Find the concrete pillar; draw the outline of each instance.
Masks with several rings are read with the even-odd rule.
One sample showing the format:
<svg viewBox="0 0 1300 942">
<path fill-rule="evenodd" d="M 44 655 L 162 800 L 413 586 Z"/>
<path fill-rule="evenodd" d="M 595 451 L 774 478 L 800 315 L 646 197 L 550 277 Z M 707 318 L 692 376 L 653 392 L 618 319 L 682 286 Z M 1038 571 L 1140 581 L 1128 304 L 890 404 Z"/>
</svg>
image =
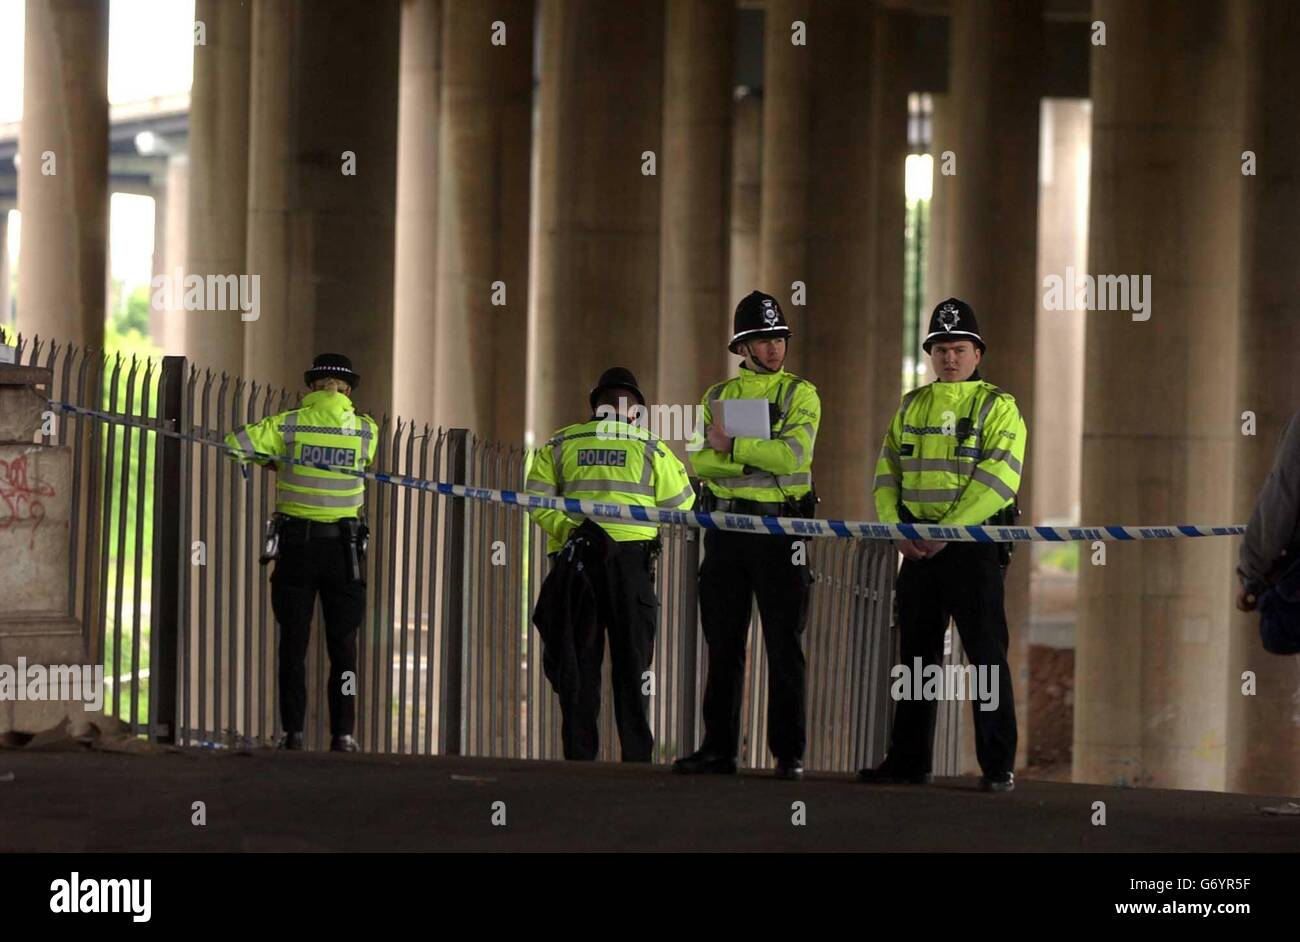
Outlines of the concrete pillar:
<svg viewBox="0 0 1300 942">
<path fill-rule="evenodd" d="M 950 83 L 954 120 L 956 171 L 954 177 L 950 246 L 951 293 L 972 304 L 988 349 L 980 375 L 1014 395 L 1033 442 L 1036 427 L 1033 396 L 1037 284 L 1036 258 L 1039 113 L 1043 46 L 1042 0 L 955 0 L 952 9 Z M 1010 635 L 1009 657 L 1019 730 L 1017 765 L 1023 764 L 1028 745 L 1029 615 L 1030 553 L 1022 550 L 1006 575 L 1006 609 Z M 1026 519 L 1032 512 L 1032 484 L 1035 474 L 1032 464 L 1026 466 L 1018 500 Z"/>
<path fill-rule="evenodd" d="M 1188 5 L 1170 0 L 1140 4 L 1097 0 L 1093 15 L 1107 26 L 1107 45 L 1091 48 L 1093 116 L 1088 270 L 1094 275 L 1149 275 L 1153 301 L 1144 321 L 1122 310 L 1097 310 L 1087 316 L 1082 498 L 1082 519 L 1089 524 L 1225 521 L 1232 516 L 1232 457 L 1241 429 L 1233 376 L 1236 359 L 1240 236 L 1242 84 L 1246 7 L 1228 1 Z M 1233 543 L 1219 538 L 1109 544 L 1106 566 L 1081 565 L 1073 765 L 1074 780 L 1216 790 L 1224 785 L 1226 712 Z"/>
<path fill-rule="evenodd" d="M 1257 157 L 1256 175 L 1243 178 L 1243 248 L 1236 418 L 1253 411 L 1257 424 L 1254 436 L 1236 436 L 1233 522 L 1248 520 L 1259 491 L 1271 469 L 1277 442 L 1300 401 L 1300 378 L 1290 353 L 1300 341 L 1300 311 L 1291 274 L 1300 268 L 1300 246 L 1293 234 L 1294 220 L 1300 209 L 1300 179 L 1290 155 L 1300 150 L 1300 129 L 1292 118 L 1300 107 L 1300 70 L 1294 57 L 1292 39 L 1300 30 L 1300 8 L 1283 0 L 1267 0 L 1252 7 L 1252 29 L 1245 146 Z M 1258 638 L 1257 616 L 1233 613 L 1228 626 L 1227 691 L 1227 791 L 1294 796 L 1300 788 L 1300 664 L 1295 657 L 1278 657 L 1264 652 Z M 1254 671 L 1257 687 L 1253 697 L 1241 693 L 1243 671 Z M 1233 539 L 1230 553 L 1234 559 L 1239 541 Z"/>
<path fill-rule="evenodd" d="M 660 176 L 645 174 L 651 151 L 662 164 L 664 9 L 659 0 L 633 0 L 615 5 L 594 0 L 544 1 L 541 20 L 542 74 L 537 165 L 537 209 L 536 275 L 529 313 L 529 430 L 535 439 L 589 414 L 588 392 L 603 369 L 620 364 L 634 371 L 649 399 L 655 399 L 658 334 Z"/>
<path fill-rule="evenodd" d="M 734 301 L 731 294 L 728 244 L 731 152 L 733 0 L 668 0 L 666 32 L 663 146 L 663 206 L 660 269 L 659 358 L 655 400 L 661 404 L 688 406 L 698 403 L 707 386 L 725 376 L 731 359 L 726 350 Z M 684 446 L 691 429 L 662 428 L 657 429 L 682 458 L 687 457 Z"/>
<path fill-rule="evenodd" d="M 103 344 L 108 230 L 108 0 L 28 0 L 25 17 L 24 107 L 20 135 L 19 209 L 22 215 L 22 291 L 19 298 L 18 325 L 23 334 L 96 347 Z"/>
<path fill-rule="evenodd" d="M 874 320 L 874 227 L 868 224 L 873 206 L 872 98 L 875 6 L 839 0 L 775 0 L 766 8 L 760 287 L 780 298 L 794 333 L 787 366 L 817 385 L 824 406 L 816 447 L 814 474 L 825 517 L 862 519 L 871 503 L 866 470 L 881 444 L 861 416 L 876 414 L 869 368 Z M 802 282 L 806 292 L 803 305 L 794 303 L 792 283 Z M 805 24 L 807 45 L 796 45 L 798 22 Z"/>
<path fill-rule="evenodd" d="M 807 308 L 792 304 L 792 282 L 809 282 L 810 164 L 812 156 L 812 56 L 807 45 L 795 46 L 792 42 L 792 25 L 797 21 L 807 26 L 812 14 L 812 0 L 774 0 L 767 5 L 764 18 L 763 89 L 759 262 L 759 280 L 755 287 L 779 298 L 794 333 L 787 357 L 787 367 L 797 373 L 811 357 L 808 349 L 814 334 Z M 823 428 L 819 434 L 816 456 L 819 461 L 829 460 L 823 417 Z M 814 47 L 819 55 L 825 54 L 824 43 Z M 821 387 L 821 377 L 807 377 Z M 810 43 L 818 41 L 815 35 L 806 39 Z"/>
<path fill-rule="evenodd" d="M 225 361 L 218 365 L 210 360 L 210 349 L 205 345 L 200 325 L 224 318 L 232 318 L 239 324 L 239 312 L 186 311 L 181 302 L 184 296 L 178 291 L 172 291 L 172 307 L 164 309 L 161 333 L 153 341 L 168 355 L 186 355 L 199 365 L 239 374 L 239 365 Z M 167 159 L 163 262 L 165 270 L 174 277 L 177 270 L 186 271 L 189 231 L 187 216 L 190 202 L 191 165 L 189 154 L 179 153 Z M 233 270 L 227 274 L 237 274 L 239 270 Z M 151 307 L 151 324 L 154 319 Z"/>
<path fill-rule="evenodd" d="M 902 389 L 906 200 L 905 179 L 908 139 L 909 60 L 913 50 L 912 29 L 914 18 L 900 11 L 878 6 L 873 60 L 872 145 L 874 251 L 871 273 L 873 284 L 869 315 L 868 355 L 871 362 L 868 410 L 861 418 L 868 427 L 868 441 L 881 442 L 898 407 Z M 866 519 L 877 519 L 873 500 L 865 508 Z"/>
<path fill-rule="evenodd" d="M 725 316 L 729 318 L 740 298 L 758 287 L 761 204 L 762 105 L 762 96 L 751 91 L 733 98 L 731 140 L 729 272 L 728 309 Z M 729 338 L 731 323 L 729 319 L 723 325 L 724 340 Z M 727 354 L 726 363 L 729 368 L 736 359 Z"/>
<path fill-rule="evenodd" d="M 399 13 L 397 0 L 380 0 L 362 5 L 336 0 L 260 0 L 253 9 L 247 262 L 250 274 L 260 275 L 260 317 L 245 326 L 245 376 L 253 380 L 301 388 L 302 374 L 315 352 L 346 352 L 364 381 L 355 400 L 359 409 L 379 415 L 392 409 L 393 311 Z"/>
<path fill-rule="evenodd" d="M 1031 429 L 1032 468 L 1035 481 L 1032 520 L 1038 523 L 1079 524 L 1079 490 L 1082 428 L 1085 313 L 1079 310 L 1046 310 L 1041 290 L 1038 303 L 1035 366 L 1035 408 L 1039 415 L 1051 418 Z M 1051 275 L 1064 279 L 1068 268 L 1081 275 L 1087 268 L 1087 215 L 1091 104 L 1087 100 L 1051 99 L 1042 102 L 1038 260 L 1038 284 Z"/>
<path fill-rule="evenodd" d="M 928 320 L 933 309 L 938 303 L 953 294 L 951 266 L 952 206 L 954 199 L 955 176 L 944 172 L 950 165 L 944 154 L 950 154 L 955 158 L 955 118 L 952 100 L 948 94 L 933 94 L 931 118 L 932 192 L 929 209 L 928 230 L 924 234 L 926 258 L 925 287 L 917 335 L 904 338 L 905 348 L 918 358 L 923 367 L 915 381 L 918 386 L 932 381 L 937 377 L 920 345 L 928 329 Z"/>
<path fill-rule="evenodd" d="M 178 262 L 186 274 L 236 276 L 247 273 L 250 47 L 251 5 L 219 0 L 195 0 L 195 19 L 204 23 L 206 45 L 195 45 L 189 121 L 189 197 L 182 205 L 187 209 L 185 249 Z M 239 310 L 192 312 L 184 316 L 185 346 L 168 342 L 168 352 L 182 352 L 203 366 L 237 375 L 243 372 L 244 323 Z"/>
<path fill-rule="evenodd" d="M 11 304 L 10 285 L 10 270 L 7 240 L 8 228 L 8 209 L 0 205 L 0 325 L 7 329 L 10 327 Z"/>
<path fill-rule="evenodd" d="M 155 176 L 155 185 L 152 190 L 154 213 L 153 251 L 151 258 L 151 277 L 155 278 L 166 273 L 168 189 L 165 177 L 159 184 Z M 157 290 L 151 283 L 150 290 L 150 304 L 148 324 L 149 339 L 155 344 L 165 348 L 166 311 L 162 305 L 154 305 L 153 300 Z"/>
<path fill-rule="evenodd" d="M 444 5 L 440 152 L 438 157 L 437 310 L 433 356 L 436 387 L 436 420 L 443 425 L 469 428 L 498 442 L 521 443 L 526 419 L 520 407 L 526 370 L 534 10 L 532 0 L 501 0 L 485 5 L 450 3 Z"/>
<path fill-rule="evenodd" d="M 394 413 L 421 422 L 435 422 L 436 371 L 430 368 L 438 346 L 435 332 L 438 277 L 438 223 L 439 139 L 441 134 L 442 0 L 403 0 L 401 14 L 394 315 Z"/>
<path fill-rule="evenodd" d="M 67 446 L 32 444 L 47 406 L 45 394 L 36 387 L 53 388 L 52 370 L 0 363 L 0 460 L 6 469 L 6 486 L 19 495 L 7 501 L 5 525 L 0 531 L 0 552 L 7 563 L 0 570 L 0 596 L 8 601 L 0 612 L 0 664 L 21 673 L 20 657 L 32 666 L 87 665 L 82 625 L 67 609 L 66 577 L 69 568 L 72 479 L 72 449 Z M 14 698 L 12 694 L 0 699 L 0 732 L 39 733 L 67 720 L 77 736 L 86 730 L 86 710 L 80 700 Z"/>
</svg>

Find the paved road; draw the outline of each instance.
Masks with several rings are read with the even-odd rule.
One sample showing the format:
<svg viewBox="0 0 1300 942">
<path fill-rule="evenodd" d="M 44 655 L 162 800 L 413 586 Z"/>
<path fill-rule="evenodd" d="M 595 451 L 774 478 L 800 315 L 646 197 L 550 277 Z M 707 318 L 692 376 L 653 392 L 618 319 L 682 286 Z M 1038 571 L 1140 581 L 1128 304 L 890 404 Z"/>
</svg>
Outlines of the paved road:
<svg viewBox="0 0 1300 942">
<path fill-rule="evenodd" d="M 139 756 L 90 751 L 0 751 L 0 851 L 309 851 L 560 850 L 681 851 L 1300 851 L 1300 817 L 1265 816 L 1260 809 L 1286 800 L 1203 792 L 1115 788 L 1029 781 L 1007 796 L 978 793 L 972 779 L 948 779 L 926 788 L 860 786 L 843 774 L 812 775 L 802 783 L 784 783 L 753 773 L 734 778 L 673 776 L 667 768 L 461 758 L 180 750 Z M 205 802 L 207 825 L 191 823 L 193 802 Z M 1106 826 L 1092 825 L 1094 801 L 1105 801 Z M 494 802 L 504 802 L 505 826 L 492 824 Z M 801 802 L 806 823 L 796 826 L 794 802 Z"/>
</svg>

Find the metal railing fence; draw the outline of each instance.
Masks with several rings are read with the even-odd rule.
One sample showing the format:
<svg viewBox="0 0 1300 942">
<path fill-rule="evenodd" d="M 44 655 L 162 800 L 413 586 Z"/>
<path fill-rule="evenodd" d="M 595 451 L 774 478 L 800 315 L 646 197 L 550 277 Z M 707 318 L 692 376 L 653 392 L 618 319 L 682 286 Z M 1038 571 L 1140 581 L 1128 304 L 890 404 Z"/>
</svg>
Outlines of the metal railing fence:
<svg viewBox="0 0 1300 942">
<path fill-rule="evenodd" d="M 52 399 L 103 414 L 62 418 L 44 441 L 73 449 L 73 485 L 68 610 L 83 622 L 88 653 L 115 683 L 105 710 L 155 739 L 226 747 L 273 744 L 279 735 L 276 638 L 266 570 L 258 564 L 262 525 L 274 506 L 274 474 L 256 467 L 246 474 L 212 443 L 239 426 L 297 405 L 297 393 L 195 368 L 181 358 L 125 357 L 20 340 L 19 360 L 53 369 Z M 541 671 L 540 640 L 531 625 L 531 611 L 548 566 L 544 534 L 519 507 L 452 497 L 369 480 L 363 505 L 371 530 L 367 614 L 358 636 L 357 737 L 366 751 L 560 759 L 560 708 Z M 899 656 L 891 615 L 896 552 L 881 541 L 816 538 L 808 542 L 814 580 L 804 644 L 808 663 L 808 767 L 850 771 L 883 758 L 892 714 L 889 673 Z M 698 618 L 699 531 L 665 527 L 656 578 L 661 602 L 651 705 L 656 761 L 667 762 L 698 745 L 706 656 Z M 439 429 L 381 415 L 376 471 L 489 488 L 522 489 L 527 455 L 522 448 L 485 441 L 462 429 Z M 767 666 L 755 610 L 744 687 L 741 763 L 756 768 L 771 764 L 766 748 Z M 308 744 L 327 746 L 326 655 L 319 606 L 308 651 Z M 935 746 L 936 771 L 955 771 L 963 703 L 942 704 Z M 618 759 L 607 659 L 600 758 Z"/>
</svg>

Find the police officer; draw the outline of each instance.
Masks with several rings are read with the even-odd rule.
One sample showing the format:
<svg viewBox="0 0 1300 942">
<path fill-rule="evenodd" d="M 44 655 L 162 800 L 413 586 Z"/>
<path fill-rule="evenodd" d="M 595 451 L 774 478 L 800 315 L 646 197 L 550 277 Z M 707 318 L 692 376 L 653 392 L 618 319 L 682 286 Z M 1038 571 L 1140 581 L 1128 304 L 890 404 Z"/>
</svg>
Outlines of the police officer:
<svg viewBox="0 0 1300 942">
<path fill-rule="evenodd" d="M 591 631 L 575 631 L 578 687 L 574 700 L 561 699 L 565 759 L 591 760 L 596 759 L 605 633 L 609 636 L 612 688 L 623 761 L 650 762 L 654 743 L 648 719 L 649 698 L 646 673 L 652 662 L 659 607 L 654 584 L 654 561 L 659 547 L 656 526 L 598 519 L 598 536 L 609 552 L 600 559 L 587 558 L 586 575 L 596 600 Z M 671 450 L 634 421 L 647 404 L 632 371 L 615 367 L 604 372 L 588 397 L 592 415 L 587 421 L 561 428 L 533 456 L 526 477 L 527 493 L 678 510 L 690 509 L 696 499 L 684 467 Z M 548 534 L 547 553 L 553 556 L 561 551 L 579 529 L 582 519 L 557 510 L 537 509 L 529 513 Z"/>
<path fill-rule="evenodd" d="M 699 573 L 699 594 L 703 632 L 708 646 L 708 673 L 703 705 L 704 739 L 698 751 L 674 763 L 678 773 L 736 773 L 744 663 L 753 597 L 757 596 L 769 669 L 768 745 L 777 761 L 777 777 L 800 779 L 806 739 L 805 710 L 806 665 L 801 640 L 812 576 L 794 537 L 712 530 L 705 535 L 705 556 Z M 748 514 L 810 517 L 815 509 L 811 474 L 813 447 L 822 414 L 816 387 L 783 368 L 791 333 L 776 298 L 755 290 L 737 305 L 729 351 L 744 357 L 737 377 L 709 387 L 702 399 L 707 439 L 689 457 L 704 486 L 701 509 Z M 712 402 L 727 399 L 767 399 L 771 423 L 770 438 L 729 437 L 712 415 Z"/>
<path fill-rule="evenodd" d="M 356 684 L 356 632 L 363 619 L 366 601 L 364 567 L 365 529 L 359 518 L 363 505 L 364 479 L 339 472 L 280 461 L 276 466 L 276 514 L 268 526 L 268 554 L 277 561 L 271 578 L 273 611 L 280 628 L 278 664 L 281 718 L 285 734 L 280 749 L 302 750 L 306 703 L 305 661 L 316 594 L 321 598 L 330 666 L 328 693 L 333 751 L 353 752 L 360 749 L 354 739 L 355 690 L 345 690 L 346 672 Z M 372 463 L 379 440 L 376 420 L 355 411 L 350 396 L 361 380 L 344 354 L 320 354 L 303 376 L 309 391 L 300 406 L 227 434 L 226 443 L 240 452 L 234 456 L 242 465 L 251 460 L 269 464 L 255 455 L 282 456 L 316 464 L 360 470 Z"/>
<path fill-rule="evenodd" d="M 1014 501 L 1020 484 L 1026 443 L 1026 428 L 1012 396 L 980 378 L 978 369 L 985 347 L 971 306 L 951 297 L 935 307 L 923 348 L 930 356 L 938 380 L 905 394 L 887 433 L 877 465 L 874 494 L 879 519 L 886 523 L 913 522 L 959 525 L 1014 523 Z M 917 540 L 897 541 L 904 558 L 896 583 L 897 617 L 901 635 L 902 664 L 910 670 L 941 663 L 943 638 L 950 616 L 954 619 L 969 662 L 998 685 L 996 710 L 973 699 L 977 757 L 982 770 L 980 789 L 999 792 L 1012 790 L 1017 731 L 1007 650 L 1009 641 L 1002 587 L 1011 544 Z M 902 699 L 897 703 L 888 755 L 880 767 L 858 773 L 864 783 L 919 784 L 929 781 L 936 706 L 933 699 Z"/>
</svg>

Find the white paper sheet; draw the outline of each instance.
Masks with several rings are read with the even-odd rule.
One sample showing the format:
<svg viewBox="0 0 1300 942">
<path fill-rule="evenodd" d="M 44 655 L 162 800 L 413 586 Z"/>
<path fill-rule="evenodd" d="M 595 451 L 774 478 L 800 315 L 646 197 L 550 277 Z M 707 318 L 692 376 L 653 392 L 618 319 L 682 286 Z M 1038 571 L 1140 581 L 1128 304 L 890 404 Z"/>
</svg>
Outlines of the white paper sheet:
<svg viewBox="0 0 1300 942">
<path fill-rule="evenodd" d="M 766 440 L 770 438 L 769 402 L 765 399 L 729 399 L 727 400 L 714 400 L 711 405 L 711 413 L 716 423 L 720 422 L 725 433 L 732 438 L 754 438 Z"/>
</svg>

